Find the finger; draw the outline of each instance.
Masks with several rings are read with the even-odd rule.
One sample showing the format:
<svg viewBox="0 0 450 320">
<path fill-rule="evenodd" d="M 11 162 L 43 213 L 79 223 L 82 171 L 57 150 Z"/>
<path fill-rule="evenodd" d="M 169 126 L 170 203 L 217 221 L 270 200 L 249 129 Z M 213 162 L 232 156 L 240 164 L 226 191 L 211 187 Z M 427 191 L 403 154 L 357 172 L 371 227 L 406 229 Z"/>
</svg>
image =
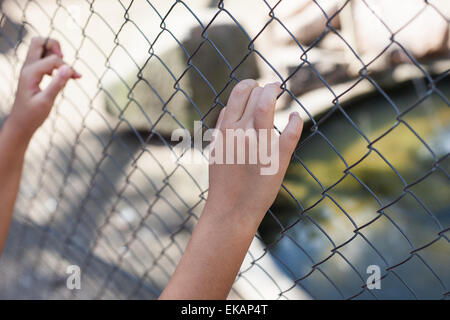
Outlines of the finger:
<svg viewBox="0 0 450 320">
<path fill-rule="evenodd" d="M 277 82 L 277 83 L 270 84 L 265 86 L 263 92 L 262 92 L 256 107 L 256 111 L 254 111 L 254 124 L 256 129 L 273 129 L 274 124 L 274 120 L 275 108 L 278 95 L 282 92 L 281 83 Z"/>
<path fill-rule="evenodd" d="M 41 57 L 44 57 L 53 54 L 57 54 L 55 55 L 59 56 L 62 60 L 64 56 L 63 55 L 60 44 L 57 40 L 51 39 L 47 39 L 43 47 L 43 51 L 41 55 Z"/>
<path fill-rule="evenodd" d="M 238 121 L 241 119 L 250 96 L 254 88 L 258 87 L 258 83 L 254 80 L 248 79 L 249 80 L 244 80 L 237 84 L 232 91 L 230 96 L 228 102 L 223 122 L 224 126 L 228 126 Z"/>
<path fill-rule="evenodd" d="M 300 139 L 303 128 L 303 122 L 300 116 L 296 111 L 289 116 L 289 122 L 280 137 L 280 154 L 284 159 L 288 163 Z"/>
<path fill-rule="evenodd" d="M 55 55 L 59 56 L 62 60 L 63 56 L 59 42 L 53 39 L 48 39 L 41 37 L 36 37 L 31 40 L 31 42 L 25 63 L 27 65 L 34 63 L 38 61 L 43 57 L 44 51 L 48 53 L 45 55 L 57 54 Z"/>
<path fill-rule="evenodd" d="M 46 89 L 37 94 L 36 98 L 42 103 L 46 105 L 53 105 L 55 100 L 57 96 L 66 85 L 69 79 L 73 77 L 75 71 L 67 65 L 64 65 L 59 68 L 57 73 L 54 77 L 51 82 Z"/>
<path fill-rule="evenodd" d="M 42 79 L 44 75 L 52 75 L 54 70 L 61 67 L 64 63 L 60 57 L 56 55 L 51 55 L 42 59 L 35 63 L 28 66 L 24 71 L 26 73 L 34 80 L 32 81 L 38 81 Z"/>
<path fill-rule="evenodd" d="M 225 115 L 226 109 L 226 107 L 221 110 L 221 111 L 218 118 L 215 130 L 214 129 L 213 135 L 211 141 L 212 145 L 215 142 L 219 133 L 219 130 L 221 130 L 223 121 Z"/>
<path fill-rule="evenodd" d="M 264 90 L 265 89 L 261 87 L 258 87 L 254 88 L 251 94 L 241 119 L 240 122 L 245 125 L 248 124 L 252 126 L 254 125 L 253 121 L 255 110 L 259 103 L 259 100 Z"/>
<path fill-rule="evenodd" d="M 223 108 L 220 113 L 217 121 L 216 128 L 216 129 L 220 130 L 221 129 L 224 117 L 225 116 L 226 108 Z"/>
</svg>

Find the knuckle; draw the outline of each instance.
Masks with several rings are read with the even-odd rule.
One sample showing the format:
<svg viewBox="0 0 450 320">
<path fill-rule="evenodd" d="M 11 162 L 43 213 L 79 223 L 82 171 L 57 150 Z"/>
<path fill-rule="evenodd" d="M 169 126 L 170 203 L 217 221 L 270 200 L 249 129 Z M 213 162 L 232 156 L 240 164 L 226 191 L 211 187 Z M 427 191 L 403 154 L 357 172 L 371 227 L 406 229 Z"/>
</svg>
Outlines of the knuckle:
<svg viewBox="0 0 450 320">
<path fill-rule="evenodd" d="M 237 85 L 236 86 L 234 90 L 234 93 L 239 96 L 243 95 L 248 89 L 248 88 L 245 84 L 241 84 L 241 83 Z"/>
<path fill-rule="evenodd" d="M 55 54 L 53 54 L 49 56 L 49 60 L 53 63 L 58 63 L 62 62 L 62 59 Z"/>
<path fill-rule="evenodd" d="M 239 84 L 236 85 L 235 90 L 236 94 L 243 94 L 253 89 L 256 85 L 256 81 L 251 79 L 241 81 Z"/>
<path fill-rule="evenodd" d="M 246 79 L 240 82 L 248 87 L 256 87 L 258 84 L 256 80 L 252 79 Z"/>
<path fill-rule="evenodd" d="M 55 67 L 59 67 L 63 65 L 64 63 L 62 59 L 58 56 L 55 54 L 53 54 L 46 59 L 48 59 L 47 61 L 46 68 Z"/>
<path fill-rule="evenodd" d="M 263 116 L 269 114 L 269 112 L 271 108 L 271 104 L 269 102 L 265 101 L 261 101 L 258 106 L 257 108 L 257 112 L 261 115 Z"/>
<path fill-rule="evenodd" d="M 36 45 L 40 45 L 44 41 L 42 37 L 35 36 L 37 37 L 33 37 L 31 40 L 31 44 Z"/>
<path fill-rule="evenodd" d="M 50 47 L 54 47 L 59 48 L 60 46 L 60 45 L 59 41 L 58 41 L 54 39 L 50 39 L 49 38 L 48 43 Z"/>
</svg>

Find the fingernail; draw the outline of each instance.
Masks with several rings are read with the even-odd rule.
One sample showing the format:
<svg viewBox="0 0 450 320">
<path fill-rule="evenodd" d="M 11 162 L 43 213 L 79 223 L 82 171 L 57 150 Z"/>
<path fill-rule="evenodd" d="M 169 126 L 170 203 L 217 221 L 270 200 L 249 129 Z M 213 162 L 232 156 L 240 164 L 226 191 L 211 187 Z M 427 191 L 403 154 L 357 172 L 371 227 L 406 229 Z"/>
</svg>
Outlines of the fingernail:
<svg viewBox="0 0 450 320">
<path fill-rule="evenodd" d="M 271 84 L 281 87 L 282 83 L 278 81 Z"/>
<path fill-rule="evenodd" d="M 71 68 L 69 66 L 65 65 L 60 68 L 60 73 L 61 77 L 66 78 L 70 77 L 72 72 L 71 73 Z"/>
<path fill-rule="evenodd" d="M 72 75 L 76 78 L 81 78 L 82 76 L 80 73 L 74 70 L 73 69 L 74 74 Z"/>
<path fill-rule="evenodd" d="M 300 114 L 297 112 L 292 112 L 290 115 L 290 119 L 292 119 L 294 117 L 300 117 Z"/>
</svg>

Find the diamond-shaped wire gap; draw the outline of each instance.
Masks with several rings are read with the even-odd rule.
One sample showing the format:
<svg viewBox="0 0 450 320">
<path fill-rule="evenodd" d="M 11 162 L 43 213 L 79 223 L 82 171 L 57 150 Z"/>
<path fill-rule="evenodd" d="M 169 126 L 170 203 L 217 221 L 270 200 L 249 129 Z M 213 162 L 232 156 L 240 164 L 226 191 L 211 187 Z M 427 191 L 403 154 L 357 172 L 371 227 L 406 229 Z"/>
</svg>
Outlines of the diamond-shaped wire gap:
<svg viewBox="0 0 450 320">
<path fill-rule="evenodd" d="M 365 236 L 378 251 L 383 255 L 390 267 L 399 263 L 403 263 L 411 258 L 410 251 L 414 248 L 410 239 L 405 236 L 404 231 L 400 229 L 396 223 L 394 224 L 392 219 L 385 213 L 378 219 L 358 230 L 358 232 L 364 234 Z"/>
<path fill-rule="evenodd" d="M 339 287 L 345 297 L 348 298 L 360 294 L 365 290 L 360 287 L 365 284 L 365 278 L 358 272 L 353 264 L 341 253 L 339 249 L 331 258 L 321 265 L 322 271 L 334 279 L 335 284 Z M 365 271 L 363 274 L 366 275 Z"/>
<path fill-rule="evenodd" d="M 448 287 L 450 286 L 450 279 L 448 274 L 446 271 L 450 265 L 450 261 L 448 258 L 448 254 L 444 254 L 450 249 L 448 238 L 442 236 L 438 236 L 440 237 L 435 241 L 430 242 L 430 244 L 418 249 L 416 253 L 418 258 L 424 263 L 426 263 L 439 280 L 440 279 L 448 291 Z"/>
<path fill-rule="evenodd" d="M 380 205 L 370 192 L 366 188 L 350 175 L 346 175 L 344 179 L 327 190 L 326 195 L 335 202 L 337 206 L 351 218 L 358 227 L 366 224 L 379 216 L 377 210 Z"/>
<path fill-rule="evenodd" d="M 447 105 L 442 101 L 438 95 L 434 93 L 431 93 L 418 101 L 411 104 L 409 108 L 404 111 L 398 118 L 409 130 L 413 134 L 420 140 L 422 144 L 428 151 L 429 155 L 424 154 L 420 157 L 432 157 L 436 161 L 445 154 L 449 152 L 441 136 L 445 137 L 447 130 L 445 124 L 450 115 Z M 425 119 L 429 121 L 424 121 Z"/>
<path fill-rule="evenodd" d="M 367 78 L 362 77 L 341 92 L 337 92 L 338 96 L 333 103 L 335 106 L 326 113 L 317 117 L 317 127 L 327 123 L 332 116 L 339 118 L 344 117 L 346 122 L 368 143 L 378 137 L 377 133 L 378 128 L 382 126 L 383 121 L 389 121 L 392 127 L 395 123 L 395 118 L 400 112 L 389 96 L 379 87 L 375 84 L 375 91 L 371 89 L 373 83 Z M 384 116 L 390 114 L 391 116 L 387 116 L 383 119 L 372 111 L 376 108 L 378 109 L 382 108 Z M 364 98 L 357 98 L 348 94 L 353 90 L 358 91 L 362 94 Z M 338 101 L 343 98 L 348 100 L 342 103 Z M 369 97 L 372 101 L 368 102 Z M 349 95 L 347 98 L 344 97 Z M 341 113 L 336 115 L 336 113 Z"/>
<path fill-rule="evenodd" d="M 322 271 L 321 266 L 313 266 L 310 272 L 301 278 L 295 280 L 296 283 L 302 282 L 302 286 L 306 288 L 307 292 L 311 292 L 311 296 L 315 297 L 324 296 L 329 297 L 329 299 L 344 299 L 345 297 L 343 293 L 340 289 L 334 282 L 326 273 Z"/>
<path fill-rule="evenodd" d="M 363 239 L 365 243 L 369 245 L 373 252 L 375 252 L 378 257 L 383 261 L 383 265 L 386 273 L 382 275 L 380 280 L 386 279 L 388 284 L 392 288 L 387 290 L 387 293 L 394 292 L 398 292 L 399 289 L 405 289 L 404 294 L 402 297 L 406 296 L 410 298 L 418 299 L 416 294 L 393 269 L 389 262 L 390 258 L 388 256 L 387 260 L 383 255 L 364 233 L 362 233 L 357 230 L 358 235 Z M 362 227 L 364 228 L 370 225 L 376 221 L 375 220 Z M 408 260 L 411 256 L 410 257 L 399 263 L 403 263 Z M 402 283 L 402 286 L 398 287 L 398 283 Z M 386 287 L 386 280 L 384 282 L 384 287 Z M 396 290 L 392 290 L 393 287 Z"/>
<path fill-rule="evenodd" d="M 381 206 L 396 198 L 403 193 L 403 189 L 407 184 L 401 175 L 399 175 L 398 171 L 377 152 L 373 149 L 359 161 L 351 166 L 346 172 L 355 178 L 365 189 L 369 191 L 376 200 Z M 383 182 L 385 181 L 390 181 L 389 187 Z"/>
<path fill-rule="evenodd" d="M 396 126 L 381 138 L 377 139 L 371 146 L 371 150 L 375 151 L 385 162 L 406 186 L 408 183 L 412 183 L 421 177 L 433 167 L 437 159 L 430 151 L 431 149 L 425 144 L 423 140 L 418 137 L 405 122 L 401 122 L 400 125 Z"/>
<path fill-rule="evenodd" d="M 384 210 L 385 214 L 395 221 L 399 228 L 406 233 L 416 249 L 435 239 L 437 233 L 439 233 L 443 229 L 439 222 L 434 219 L 421 207 L 417 203 L 416 199 L 409 194 L 407 194 L 398 201 Z M 419 230 L 420 228 L 420 232 L 416 232 Z"/>
<path fill-rule="evenodd" d="M 315 262 L 313 269 L 309 270 L 310 266 L 303 266 L 307 270 L 299 271 L 295 271 L 291 268 L 290 273 L 296 273 L 301 272 L 301 277 L 305 278 L 319 265 L 331 257 L 327 254 L 327 250 L 320 250 L 328 246 L 330 253 L 336 246 L 333 241 L 318 223 L 306 214 L 305 214 L 292 226 L 282 232 L 277 240 L 272 242 L 267 245 L 267 248 L 274 252 L 290 261 L 290 258 L 285 254 L 291 255 L 293 250 L 286 251 L 287 247 L 286 241 L 288 240 L 292 241 L 293 245 L 301 250 L 302 253 L 307 255 L 308 259 Z"/>
<path fill-rule="evenodd" d="M 322 193 L 325 189 L 320 182 L 303 163 L 301 159 L 296 159 L 294 164 L 288 168 L 288 175 L 282 186 L 282 192 L 272 206 L 272 210 L 282 210 L 284 207 L 298 213 L 298 215 L 316 205 L 324 198 Z M 300 180 L 296 179 L 299 175 L 297 172 L 300 168 Z M 301 184 L 297 182 L 301 180 Z M 302 185 L 306 183 L 306 187 Z"/>
<path fill-rule="evenodd" d="M 94 16 L 102 21 L 104 25 L 105 25 L 110 29 L 112 33 L 116 34 L 120 33 L 121 28 L 129 21 L 129 13 L 133 7 L 134 1 L 131 1 L 128 5 L 124 5 L 122 1 L 118 0 L 120 1 L 112 2 L 107 5 L 108 9 L 113 8 L 112 12 L 119 12 L 124 14 L 119 19 L 112 19 L 112 17 L 108 17 L 111 19 L 106 19 L 100 12 L 104 10 L 105 3 L 93 1 L 87 1 L 89 5 L 90 16 L 88 20 Z M 122 22 L 125 20 L 126 22 Z"/>
<path fill-rule="evenodd" d="M 428 215 L 429 219 L 433 220 L 436 226 L 442 230 L 450 226 L 450 221 L 446 220 L 447 203 L 446 198 L 439 196 L 440 192 L 444 192 L 448 189 L 447 185 L 449 177 L 439 170 L 436 170 L 429 173 L 417 181 L 407 187 L 408 194 L 416 201 L 415 205 L 418 210 L 422 211 Z"/>
<path fill-rule="evenodd" d="M 419 299 L 423 299 L 426 297 L 432 297 L 433 299 L 437 299 L 442 297 L 442 293 L 446 291 L 446 287 L 440 278 L 435 275 L 428 267 L 418 255 L 413 255 L 411 259 L 400 265 L 395 267 L 395 272 L 407 282 L 409 287 L 414 291 Z M 432 285 L 428 285 L 424 286 L 424 282 L 428 284 L 432 283 Z M 420 277 L 415 276 L 420 273 Z"/>
<path fill-rule="evenodd" d="M 308 210 L 305 214 L 310 217 L 315 221 L 319 222 L 321 227 L 327 235 L 327 237 L 331 238 L 338 247 L 352 239 L 354 236 L 353 230 L 357 228 L 357 226 L 351 217 L 332 197 L 327 194 L 325 199 L 312 209 Z"/>
<path fill-rule="evenodd" d="M 264 267 L 265 263 L 264 260 L 274 258 L 276 263 L 281 265 L 282 272 L 286 272 L 292 279 L 294 282 L 295 276 L 289 267 L 285 265 L 283 261 L 279 259 L 276 255 L 269 254 L 269 248 L 264 248 L 262 252 L 258 252 L 259 256 L 253 254 L 249 250 L 247 258 L 244 262 L 238 275 L 238 281 L 240 277 L 245 277 L 247 273 L 252 273 L 252 276 L 255 276 L 255 272 L 262 274 L 264 278 L 268 278 L 273 285 L 277 292 L 279 291 L 277 299 L 281 299 L 285 294 L 291 290 L 296 286 L 298 286 L 305 291 L 307 291 L 301 284 L 297 283 L 293 283 L 293 285 L 289 287 L 282 289 L 275 280 Z M 255 288 L 259 295 L 264 298 L 268 298 L 263 295 Z"/>
<path fill-rule="evenodd" d="M 343 246 L 340 247 L 336 250 L 337 254 L 341 255 L 351 262 L 352 269 L 354 269 L 355 273 L 362 278 L 362 282 L 361 289 L 368 291 L 367 298 L 376 299 L 380 298 L 378 292 L 367 289 L 366 280 L 368 267 L 375 265 L 380 267 L 388 267 L 383 257 L 379 255 L 359 233 L 356 233 L 357 236 Z M 351 298 L 353 299 L 365 294 L 362 292 L 358 292 Z M 381 275 L 383 280 L 387 275 Z"/>
<path fill-rule="evenodd" d="M 320 130 L 316 130 L 309 136 L 300 142 L 300 146 L 295 153 L 295 159 L 301 161 L 302 165 L 308 168 L 308 172 L 312 175 L 315 180 L 320 181 L 320 187 L 324 190 L 338 181 L 343 177 L 345 171 L 348 167 L 347 163 L 340 153 L 327 137 Z M 327 159 L 327 165 L 324 165 L 325 162 L 320 161 L 323 159 Z"/>
</svg>

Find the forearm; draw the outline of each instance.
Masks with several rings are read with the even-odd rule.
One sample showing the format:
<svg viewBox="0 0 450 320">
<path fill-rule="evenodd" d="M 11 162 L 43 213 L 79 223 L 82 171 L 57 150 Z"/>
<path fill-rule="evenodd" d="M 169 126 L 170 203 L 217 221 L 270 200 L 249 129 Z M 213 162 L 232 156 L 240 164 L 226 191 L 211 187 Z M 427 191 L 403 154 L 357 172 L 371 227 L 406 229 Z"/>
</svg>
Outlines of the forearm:
<svg viewBox="0 0 450 320">
<path fill-rule="evenodd" d="M 6 121 L 5 125 L 0 130 L 0 177 L 2 177 L 0 185 L 0 255 L 3 249 L 11 222 L 18 191 L 20 184 L 22 168 L 23 168 L 24 157 L 29 140 L 22 137 L 17 133 L 21 129 L 14 128 L 10 121 Z"/>
<path fill-rule="evenodd" d="M 186 250 L 174 274 L 160 299 L 226 299 L 257 229 L 259 221 L 249 221 L 242 218 L 249 216 L 239 209 L 231 210 L 224 207 L 211 208 L 206 205 Z"/>
</svg>

